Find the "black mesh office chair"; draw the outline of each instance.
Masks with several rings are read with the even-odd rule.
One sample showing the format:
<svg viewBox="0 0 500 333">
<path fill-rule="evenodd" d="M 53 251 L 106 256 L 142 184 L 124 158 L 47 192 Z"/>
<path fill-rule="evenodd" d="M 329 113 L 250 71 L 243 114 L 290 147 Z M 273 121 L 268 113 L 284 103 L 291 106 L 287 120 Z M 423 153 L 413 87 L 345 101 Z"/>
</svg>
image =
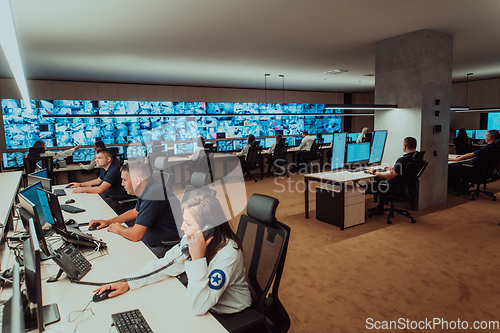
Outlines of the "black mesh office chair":
<svg viewBox="0 0 500 333">
<path fill-rule="evenodd" d="M 458 155 L 463 155 L 473 151 L 472 143 L 472 139 L 467 137 L 466 141 L 457 141 L 455 137 L 454 141 L 456 153 Z"/>
<path fill-rule="evenodd" d="M 306 153 L 304 161 L 307 165 L 306 166 L 307 169 L 309 169 L 309 163 L 313 162 L 313 161 L 321 158 L 321 155 L 319 151 L 319 146 L 318 139 L 315 139 L 311 147 L 310 151 Z M 320 164 L 319 168 L 320 172 L 322 170 L 322 166 Z M 313 172 L 313 166 L 311 163 L 311 172 Z"/>
<path fill-rule="evenodd" d="M 25 172 L 25 176 L 26 178 L 28 174 L 35 172 L 37 168 L 37 163 L 41 161 L 41 168 L 43 169 L 47 169 L 47 177 L 53 180 L 54 180 L 53 167 L 53 156 L 49 156 L 29 157 L 29 156 L 23 158 L 24 168 Z"/>
<path fill-rule="evenodd" d="M 257 179 L 252 175 L 251 171 L 258 169 L 260 169 L 261 165 L 261 158 L 260 154 L 263 148 L 259 146 L 260 141 L 254 141 L 250 147 L 246 156 L 245 160 L 243 160 L 241 165 L 243 173 L 250 178 L 257 182 Z"/>
<path fill-rule="evenodd" d="M 290 319 L 278 296 L 278 292 L 285 262 L 290 232 L 290 228 L 284 224 L 276 220 L 275 214 L 279 201 L 269 196 L 254 193 L 248 200 L 247 213 L 242 215 L 238 226 L 237 235 L 243 245 L 245 267 L 252 297 L 252 306 L 236 314 L 227 315 L 213 314 L 230 333 L 248 332 L 287 332 L 290 326 Z M 268 294 L 272 284 L 272 291 Z"/>
<path fill-rule="evenodd" d="M 206 194 L 215 197 L 217 192 L 214 190 L 209 188 L 209 175 L 206 173 L 198 172 L 194 172 L 191 176 L 191 184 L 186 186 L 184 194 L 181 203 L 183 203 L 194 197 L 199 195 Z"/>
<path fill-rule="evenodd" d="M 387 224 L 392 224 L 391 218 L 394 217 L 394 213 L 398 213 L 411 219 L 411 224 L 416 222 L 408 210 L 398 209 L 394 207 L 396 202 L 411 202 L 411 210 L 414 210 L 414 200 L 418 195 L 417 182 L 423 172 L 428 164 L 423 158 L 425 151 L 420 152 L 415 152 L 411 162 L 407 164 L 401 173 L 400 179 L 395 186 L 389 188 L 389 191 L 385 193 L 379 193 L 378 196 L 381 203 L 390 203 L 390 208 L 384 208 L 381 212 L 389 212 L 387 219 Z M 372 215 L 370 212 L 369 216 L 371 219 Z"/>
<path fill-rule="evenodd" d="M 288 146 L 287 146 L 285 138 L 281 138 L 278 143 L 279 144 L 276 144 L 274 152 L 271 159 L 267 162 L 272 164 L 272 166 L 274 166 L 276 170 L 276 176 L 281 176 L 286 174 L 287 177 L 289 177 L 288 173 L 286 173 L 286 169 L 284 166 L 288 163 L 287 156 L 287 152 Z"/>
<path fill-rule="evenodd" d="M 471 200 L 475 200 L 475 198 L 479 196 L 480 192 L 490 197 L 495 201 L 497 200 L 493 192 L 489 191 L 486 191 L 486 184 L 494 182 L 500 179 L 499 167 L 500 161 L 500 141 L 497 141 L 493 147 L 486 161 L 480 165 L 473 165 L 465 164 L 461 166 L 464 168 L 468 168 L 469 176 L 469 182 L 474 188 L 468 191 L 468 194 L 472 193 Z M 481 185 L 483 185 L 485 189 L 481 190 Z"/>
<path fill-rule="evenodd" d="M 112 156 L 112 159 L 119 163 L 121 167 L 123 165 L 124 161 L 124 155 L 119 153 L 119 148 L 117 147 L 108 147 L 107 149 L 111 152 Z"/>
</svg>

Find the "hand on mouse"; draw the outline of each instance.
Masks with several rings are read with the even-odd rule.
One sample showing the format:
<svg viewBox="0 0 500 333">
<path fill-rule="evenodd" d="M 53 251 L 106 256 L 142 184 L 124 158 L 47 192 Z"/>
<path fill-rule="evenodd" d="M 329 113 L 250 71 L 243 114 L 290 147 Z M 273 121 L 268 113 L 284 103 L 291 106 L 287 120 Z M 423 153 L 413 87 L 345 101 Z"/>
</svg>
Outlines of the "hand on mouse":
<svg viewBox="0 0 500 333">
<path fill-rule="evenodd" d="M 99 295 L 106 290 L 115 290 L 112 292 L 108 294 L 110 295 L 108 295 L 110 298 L 122 294 L 126 293 L 130 288 L 129 284 L 126 282 L 120 282 L 116 283 L 105 285 L 100 288 L 93 290 L 93 292 L 98 292 Z"/>
<path fill-rule="evenodd" d="M 72 188 L 76 188 L 81 186 L 81 184 L 76 182 L 72 182 L 67 185 Z"/>
<path fill-rule="evenodd" d="M 89 226 L 97 225 L 97 230 L 99 230 L 108 226 L 109 226 L 110 223 L 106 220 L 96 219 L 98 220 L 92 220 L 89 222 Z"/>
</svg>

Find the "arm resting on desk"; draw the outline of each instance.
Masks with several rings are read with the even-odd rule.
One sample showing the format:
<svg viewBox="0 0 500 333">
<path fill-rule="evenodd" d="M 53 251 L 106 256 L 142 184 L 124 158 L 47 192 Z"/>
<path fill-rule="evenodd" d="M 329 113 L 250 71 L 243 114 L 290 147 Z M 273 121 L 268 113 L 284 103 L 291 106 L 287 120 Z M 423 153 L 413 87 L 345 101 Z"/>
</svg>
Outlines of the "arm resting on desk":
<svg viewBox="0 0 500 333">
<path fill-rule="evenodd" d="M 370 168 L 369 171 L 371 173 L 374 175 L 383 179 L 388 180 L 392 179 L 398 175 L 398 174 L 392 167 L 390 170 L 382 172 L 376 171 L 374 173 L 373 168 Z"/>
<path fill-rule="evenodd" d="M 79 187 L 74 189 L 73 192 L 74 193 L 94 193 L 101 194 L 103 193 L 111 187 L 111 184 L 107 182 L 103 181 L 102 180 L 99 186 L 87 187 Z"/>
<path fill-rule="evenodd" d="M 136 223 L 133 227 L 126 227 L 121 224 L 117 223 L 113 223 L 108 227 L 108 231 L 111 232 L 115 233 L 131 241 L 136 242 L 140 241 L 143 237 L 147 229 L 147 227 L 140 225 Z"/>
<path fill-rule="evenodd" d="M 113 218 L 106 220 L 102 220 L 98 219 L 90 221 L 89 226 L 91 226 L 95 224 L 99 224 L 98 228 L 96 229 L 101 229 L 106 227 L 114 223 L 123 223 L 135 220 L 138 215 L 138 211 L 135 209 L 130 209 L 122 214 Z"/>
<path fill-rule="evenodd" d="M 470 159 L 474 157 L 476 157 L 475 156 L 474 152 L 473 152 L 462 155 L 459 155 L 455 157 L 449 157 L 448 161 L 458 161 Z"/>
</svg>

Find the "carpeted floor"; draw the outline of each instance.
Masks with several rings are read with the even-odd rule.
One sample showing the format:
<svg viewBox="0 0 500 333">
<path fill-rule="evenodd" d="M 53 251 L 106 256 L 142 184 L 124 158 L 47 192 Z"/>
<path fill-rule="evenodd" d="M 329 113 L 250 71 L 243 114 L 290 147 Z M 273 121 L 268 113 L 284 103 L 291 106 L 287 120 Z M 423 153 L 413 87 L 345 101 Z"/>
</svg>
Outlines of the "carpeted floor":
<svg viewBox="0 0 500 333">
<path fill-rule="evenodd" d="M 291 319 L 290 332 L 365 332 L 376 321 L 423 321 L 437 319 L 449 321 L 448 326 L 435 325 L 435 331 L 443 332 L 450 331 L 456 321 L 468 321 L 469 331 L 474 321 L 500 321 L 498 309 L 500 305 L 498 278 L 500 274 L 499 260 L 500 244 L 497 240 L 500 235 L 500 203 L 481 195 L 475 202 L 464 196 L 458 197 L 450 193 L 446 204 L 413 213 L 418 222 L 411 224 L 407 218 L 396 215 L 391 226 L 386 224 L 386 216 L 367 217 L 365 224 L 343 230 L 315 219 L 315 196 L 312 192 L 310 219 L 304 219 L 304 201 L 300 174 L 287 179 L 274 180 L 270 177 L 258 182 L 246 181 L 247 196 L 257 192 L 278 198 L 280 202 L 277 213 L 278 220 L 290 226 L 292 231 L 283 277 L 280 288 L 280 297 Z M 489 190 L 500 193 L 500 183 L 489 185 Z M 386 331 L 420 331 L 413 326 L 406 329 L 394 329 Z M 365 206 L 370 207 L 376 206 L 368 195 Z M 235 229 L 239 218 L 231 220 Z M 282 191 L 284 185 L 288 188 Z"/>
</svg>

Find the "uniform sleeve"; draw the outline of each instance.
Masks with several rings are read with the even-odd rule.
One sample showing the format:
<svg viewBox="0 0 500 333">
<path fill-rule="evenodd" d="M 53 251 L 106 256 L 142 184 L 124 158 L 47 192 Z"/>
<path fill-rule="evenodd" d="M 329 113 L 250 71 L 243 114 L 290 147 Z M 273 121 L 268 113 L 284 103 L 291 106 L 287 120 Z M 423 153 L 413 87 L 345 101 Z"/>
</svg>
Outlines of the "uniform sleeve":
<svg viewBox="0 0 500 333">
<path fill-rule="evenodd" d="M 54 160 L 57 159 L 61 159 L 66 158 L 72 155 L 75 150 L 76 149 L 72 148 L 55 154 L 52 156 L 54 156 Z"/>
<path fill-rule="evenodd" d="M 120 179 L 120 173 L 119 168 L 113 168 L 106 173 L 103 178 L 99 177 L 103 181 L 108 183 L 112 185 L 112 186 L 116 183 L 117 179 Z"/>
<path fill-rule="evenodd" d="M 403 157 L 399 158 L 396 162 L 393 167 L 393 170 L 399 175 L 401 175 L 402 171 L 402 165 Z"/>
<path fill-rule="evenodd" d="M 142 199 L 140 207 L 141 208 L 137 207 L 138 202 L 137 201 L 136 208 L 139 213 L 136 218 L 135 223 L 146 227 L 150 227 L 157 218 L 160 213 L 162 209 L 161 205 L 165 203 L 163 201 L 143 200 Z"/>
<path fill-rule="evenodd" d="M 273 143 L 269 150 L 269 153 L 272 154 L 274 153 L 276 145 L 276 143 Z"/>
<path fill-rule="evenodd" d="M 188 277 L 188 300 L 192 307 L 194 315 L 203 315 L 218 303 L 221 296 L 224 292 L 226 288 L 233 279 L 239 268 L 236 264 L 237 258 L 237 251 L 229 242 L 212 260 L 210 264 L 210 270 L 208 269 L 206 257 L 195 261 L 190 261 L 185 263 L 186 272 Z"/>
<path fill-rule="evenodd" d="M 475 151 L 474 152 L 474 156 L 480 158 L 480 159 L 485 158 L 487 157 L 490 151 L 491 147 L 491 145 L 487 145 Z"/>
<path fill-rule="evenodd" d="M 94 154 L 89 164 L 87 165 L 82 165 L 81 167 L 86 170 L 90 170 L 94 168 L 96 165 L 96 154 Z"/>
<path fill-rule="evenodd" d="M 297 149 L 299 149 L 299 150 L 303 148 L 305 146 L 306 142 L 306 138 L 303 138 L 300 144 Z"/>
<path fill-rule="evenodd" d="M 248 152 L 250 145 L 248 144 L 246 145 L 245 145 L 241 152 L 235 154 L 238 156 L 245 156 L 249 153 Z"/>
<path fill-rule="evenodd" d="M 150 284 L 160 281 L 172 276 L 177 276 L 185 271 L 185 265 L 183 261 L 184 256 L 181 256 L 181 252 L 180 243 L 176 245 L 167 252 L 163 258 L 156 260 L 151 261 L 147 263 L 145 267 L 140 271 L 129 275 L 125 278 L 137 277 L 142 275 L 147 274 L 162 267 L 166 265 L 176 258 L 177 262 L 162 271 L 146 278 L 141 279 L 132 281 L 128 281 L 131 290 L 139 288 L 144 286 Z"/>
</svg>

